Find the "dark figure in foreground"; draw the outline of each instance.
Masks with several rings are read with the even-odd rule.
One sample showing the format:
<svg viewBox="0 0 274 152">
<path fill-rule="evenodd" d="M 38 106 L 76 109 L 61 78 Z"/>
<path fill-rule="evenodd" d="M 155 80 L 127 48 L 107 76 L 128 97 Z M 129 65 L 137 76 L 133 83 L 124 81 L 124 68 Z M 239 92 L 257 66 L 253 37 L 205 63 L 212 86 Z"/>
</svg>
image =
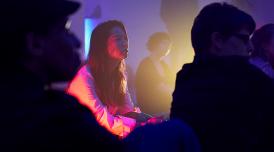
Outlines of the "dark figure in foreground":
<svg viewBox="0 0 274 152">
<path fill-rule="evenodd" d="M 122 141 L 125 143 L 125 152 L 149 152 L 153 151 L 158 152 L 200 152 L 200 145 L 197 137 L 192 128 L 185 123 L 179 120 L 170 120 L 157 124 L 148 124 L 144 126 L 137 128 Z"/>
<path fill-rule="evenodd" d="M 117 139 L 100 126 L 92 115 L 89 110 L 80 105 L 75 99 L 63 92 L 52 90 L 49 86 L 55 82 L 71 80 L 80 64 L 80 59 L 77 50 L 80 45 L 79 41 L 69 30 L 67 24 L 68 16 L 76 12 L 80 5 L 79 3 L 65 0 L 13 0 L 1 2 L 1 19 L 2 21 L 0 30 L 1 36 L 1 79 L 0 92 L 1 103 L 0 118 L 1 122 L 0 133 L 0 151 L 79 151 L 99 147 L 101 152 L 114 148 L 119 150 L 120 147 Z"/>
<path fill-rule="evenodd" d="M 273 105 L 273 87 L 269 78 L 265 74 L 255 67 L 249 64 L 248 55 L 251 48 L 249 37 L 253 32 L 255 28 L 255 23 L 252 17 L 246 13 L 231 5 L 224 3 L 214 3 L 204 7 L 195 19 L 191 33 L 192 44 L 195 51 L 195 57 L 193 63 L 185 64 L 182 69 L 177 75 L 175 90 L 173 94 L 173 99 L 171 111 L 171 119 L 178 118 L 186 121 L 196 132 L 200 139 L 202 152 L 234 152 L 273 151 L 273 118 L 274 114 Z"/>
</svg>

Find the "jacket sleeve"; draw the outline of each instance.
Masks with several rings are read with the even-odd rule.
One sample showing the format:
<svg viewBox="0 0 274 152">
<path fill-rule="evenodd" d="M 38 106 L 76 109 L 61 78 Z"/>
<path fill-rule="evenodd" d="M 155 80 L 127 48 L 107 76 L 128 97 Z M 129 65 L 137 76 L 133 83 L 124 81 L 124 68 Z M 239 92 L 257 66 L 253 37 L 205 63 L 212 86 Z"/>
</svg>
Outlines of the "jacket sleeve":
<svg viewBox="0 0 274 152">
<path fill-rule="evenodd" d="M 71 82 L 67 90 L 67 93 L 77 98 L 79 102 L 83 105 L 87 107 L 92 111 L 96 118 L 98 122 L 112 133 L 119 136 L 124 137 L 131 132 L 134 128 L 136 123 L 135 119 L 124 117 L 119 115 L 115 115 L 115 116 L 110 113 L 107 108 L 101 101 L 97 95 L 95 89 L 94 83 L 94 79 L 91 74 L 87 71 L 85 67 L 83 67 L 77 74 Z"/>
</svg>

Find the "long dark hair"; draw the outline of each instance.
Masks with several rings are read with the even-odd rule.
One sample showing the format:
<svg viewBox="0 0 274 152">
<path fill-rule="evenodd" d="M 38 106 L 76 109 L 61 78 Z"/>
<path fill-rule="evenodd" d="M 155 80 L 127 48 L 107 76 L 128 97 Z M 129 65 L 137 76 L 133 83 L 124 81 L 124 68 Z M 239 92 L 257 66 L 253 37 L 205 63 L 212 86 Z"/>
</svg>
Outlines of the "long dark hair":
<svg viewBox="0 0 274 152">
<path fill-rule="evenodd" d="M 126 32 L 125 28 L 122 22 L 115 20 L 109 20 L 98 25 L 93 31 L 91 37 L 90 43 L 90 47 L 87 64 L 88 64 L 94 78 L 95 84 L 96 92 L 101 100 L 105 105 L 119 106 L 125 104 L 126 89 L 127 83 L 126 85 L 125 67 L 125 63 L 124 59 L 122 60 L 114 71 L 109 68 L 109 64 L 108 60 L 112 60 L 110 56 L 107 49 L 107 40 L 110 35 L 112 28 L 118 26 Z"/>
</svg>

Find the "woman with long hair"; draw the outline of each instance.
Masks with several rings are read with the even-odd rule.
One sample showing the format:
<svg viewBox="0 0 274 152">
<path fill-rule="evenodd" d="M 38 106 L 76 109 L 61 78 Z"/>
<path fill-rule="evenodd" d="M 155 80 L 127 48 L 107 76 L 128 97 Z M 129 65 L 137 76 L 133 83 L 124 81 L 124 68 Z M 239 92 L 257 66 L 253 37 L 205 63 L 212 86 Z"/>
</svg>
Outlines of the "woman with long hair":
<svg viewBox="0 0 274 152">
<path fill-rule="evenodd" d="M 91 36 L 89 53 L 87 61 L 85 65 L 81 67 L 74 79 L 71 81 L 67 90 L 69 94 L 74 96 L 78 99 L 80 103 L 88 107 L 93 113 L 100 124 L 105 127 L 114 134 L 119 136 L 124 137 L 135 128 L 135 126 L 147 120 L 149 116 L 140 112 L 139 108 L 135 107 L 132 102 L 128 91 L 125 70 L 125 59 L 128 53 L 128 39 L 125 27 L 122 22 L 115 20 L 109 20 L 98 25 L 93 31 Z"/>
</svg>

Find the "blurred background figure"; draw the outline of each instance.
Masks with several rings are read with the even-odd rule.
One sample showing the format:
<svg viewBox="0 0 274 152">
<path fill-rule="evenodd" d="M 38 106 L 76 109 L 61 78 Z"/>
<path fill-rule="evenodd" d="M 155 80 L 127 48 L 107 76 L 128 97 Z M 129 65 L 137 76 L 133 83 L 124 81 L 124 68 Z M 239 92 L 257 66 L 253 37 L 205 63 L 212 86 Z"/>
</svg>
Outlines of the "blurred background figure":
<svg viewBox="0 0 274 152">
<path fill-rule="evenodd" d="M 81 104 L 89 108 L 95 116 L 98 122 L 112 133 L 121 137 L 124 137 L 130 133 L 139 123 L 144 122 L 150 117 L 142 113 L 141 113 L 139 108 L 135 107 L 132 101 L 128 90 L 127 81 L 125 73 L 126 70 L 125 59 L 128 55 L 128 37 L 123 23 L 116 20 L 108 20 L 96 26 L 92 33 L 90 43 L 90 48 L 88 58 L 86 64 L 81 67 L 77 74 L 70 83 L 67 92 L 77 98 Z"/>
<path fill-rule="evenodd" d="M 168 33 L 162 32 L 156 32 L 150 36 L 147 42 L 147 48 L 150 54 L 150 55 L 142 60 L 138 67 L 135 80 L 136 82 L 136 92 L 137 102 L 143 112 L 156 116 L 163 115 L 169 115 L 170 108 L 171 102 L 171 97 L 174 86 L 175 81 L 175 77 L 168 65 L 163 59 L 169 54 L 172 44 L 171 40 Z"/>
<path fill-rule="evenodd" d="M 254 32 L 254 33 L 251 40 L 253 44 L 254 49 L 251 54 L 250 63 L 254 65 L 260 69 L 267 75 L 274 80 L 274 24 L 266 24 Z"/>
<path fill-rule="evenodd" d="M 120 149 L 118 140 L 104 128 L 99 125 L 88 109 L 80 105 L 73 97 L 68 95 L 63 91 L 52 89 L 51 84 L 55 82 L 64 81 L 70 81 L 76 73 L 81 63 L 78 51 L 80 44 L 78 38 L 71 33 L 67 24 L 69 21 L 69 16 L 76 12 L 81 5 L 77 2 L 62 0 L 13 0 L 1 2 L 0 9 L 1 22 L 0 26 L 1 74 L 0 97 L 1 101 L 0 112 L 0 118 L 1 122 L 0 131 L 0 151 L 80 151 L 92 148 L 99 148 L 102 152 L 111 149 Z"/>
</svg>

